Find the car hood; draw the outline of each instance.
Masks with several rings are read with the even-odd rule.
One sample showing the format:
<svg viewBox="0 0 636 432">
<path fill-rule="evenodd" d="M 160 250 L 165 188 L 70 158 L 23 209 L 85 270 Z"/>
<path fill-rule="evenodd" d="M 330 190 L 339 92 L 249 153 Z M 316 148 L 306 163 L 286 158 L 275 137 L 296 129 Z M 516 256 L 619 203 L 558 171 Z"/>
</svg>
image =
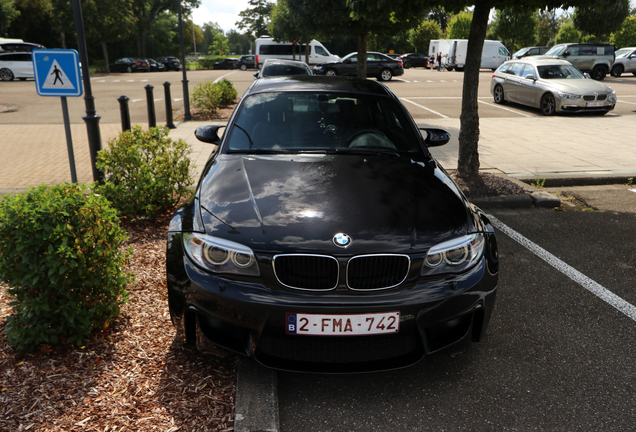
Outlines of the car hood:
<svg viewBox="0 0 636 432">
<path fill-rule="evenodd" d="M 544 84 L 559 91 L 576 94 L 602 93 L 611 92 L 612 90 L 606 85 L 600 82 L 590 79 L 551 79 L 549 80 L 539 80 Z"/>
<path fill-rule="evenodd" d="M 275 253 L 306 252 L 343 253 L 332 241 L 336 233 L 347 233 L 354 241 L 346 253 L 417 253 L 451 237 L 458 236 L 475 229 L 469 205 L 457 187 L 435 161 L 421 162 L 405 157 L 388 157 L 349 155 L 285 155 L 251 156 L 234 154 L 226 155 L 221 154 L 213 161 L 200 185 L 199 198 L 202 219 L 207 233 L 241 243 L 255 250 Z"/>
</svg>

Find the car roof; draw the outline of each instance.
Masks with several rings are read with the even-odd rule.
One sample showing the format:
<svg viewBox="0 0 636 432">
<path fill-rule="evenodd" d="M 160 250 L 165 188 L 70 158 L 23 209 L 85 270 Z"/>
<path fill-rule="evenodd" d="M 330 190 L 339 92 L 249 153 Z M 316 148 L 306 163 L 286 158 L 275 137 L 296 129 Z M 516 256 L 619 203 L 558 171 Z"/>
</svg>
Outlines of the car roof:
<svg viewBox="0 0 636 432">
<path fill-rule="evenodd" d="M 255 81 L 253 85 L 247 90 L 246 94 L 252 94 L 270 92 L 287 92 L 310 91 L 351 93 L 367 94 L 393 97 L 393 95 L 384 85 L 372 80 L 365 80 L 356 78 L 342 77 L 335 77 L 319 75 L 296 75 L 292 76 L 271 77 Z"/>
<path fill-rule="evenodd" d="M 571 65 L 571 63 L 565 60 L 555 59 L 545 59 L 541 58 L 539 59 L 535 59 L 531 58 L 525 58 L 506 61 L 505 63 L 513 63 L 511 62 L 520 63 L 527 63 L 532 64 L 536 66 L 551 65 Z"/>
<path fill-rule="evenodd" d="M 305 62 L 292 60 L 282 59 L 266 59 L 263 65 L 268 64 L 281 64 L 303 66 L 307 66 Z"/>
</svg>

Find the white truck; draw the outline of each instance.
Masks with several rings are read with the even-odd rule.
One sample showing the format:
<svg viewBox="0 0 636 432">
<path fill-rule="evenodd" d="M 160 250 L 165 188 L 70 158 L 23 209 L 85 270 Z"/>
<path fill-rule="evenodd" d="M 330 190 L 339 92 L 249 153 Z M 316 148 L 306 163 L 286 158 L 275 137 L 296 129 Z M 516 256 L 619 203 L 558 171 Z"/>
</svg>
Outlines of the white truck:
<svg viewBox="0 0 636 432">
<path fill-rule="evenodd" d="M 437 60 L 437 54 L 441 52 L 442 58 L 442 63 L 445 64 L 449 71 L 454 69 L 461 72 L 465 66 L 468 41 L 467 39 L 440 39 L 438 40 L 431 40 L 429 46 L 429 58 L 433 57 Z M 485 40 L 484 43 L 480 68 L 486 68 L 495 70 L 505 61 L 510 59 L 510 53 L 504 45 L 499 41 L 489 40 Z"/>
<path fill-rule="evenodd" d="M 292 42 L 276 42 L 269 36 L 262 36 L 255 41 L 255 51 L 257 67 L 260 68 L 266 59 L 293 59 L 293 53 L 295 50 L 295 59 L 301 61 L 305 62 L 306 58 L 306 44 L 297 43 L 294 51 Z M 309 45 L 309 64 L 312 65 L 339 61 L 340 57 L 332 54 L 318 41 L 312 40 Z"/>
</svg>

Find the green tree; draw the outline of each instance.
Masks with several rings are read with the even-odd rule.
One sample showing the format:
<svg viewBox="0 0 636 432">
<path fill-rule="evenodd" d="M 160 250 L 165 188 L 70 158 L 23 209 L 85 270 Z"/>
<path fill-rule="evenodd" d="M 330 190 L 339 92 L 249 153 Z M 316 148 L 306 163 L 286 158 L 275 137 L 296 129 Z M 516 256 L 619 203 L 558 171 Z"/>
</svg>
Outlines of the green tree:
<svg viewBox="0 0 636 432">
<path fill-rule="evenodd" d="M 172 0 L 133 0 L 133 13 L 136 19 L 137 53 L 139 57 L 143 58 L 147 57 L 146 52 L 146 46 L 147 34 L 151 29 L 153 23 L 161 12 L 167 12 L 177 13 L 179 3 Z M 191 15 L 193 9 L 200 5 L 200 0 L 180 0 L 182 4 L 182 16 Z"/>
<path fill-rule="evenodd" d="M 614 45 L 617 50 L 623 47 L 631 47 L 636 46 L 636 16 L 632 16 L 627 18 L 623 24 L 622 28 L 617 32 L 612 34 L 610 39 L 610 43 Z"/>
<path fill-rule="evenodd" d="M 240 33 L 233 29 L 231 29 L 226 35 L 228 39 L 230 45 L 230 49 L 235 52 L 241 54 L 247 54 L 249 49 L 251 45 L 250 40 L 248 35 Z"/>
<path fill-rule="evenodd" d="M 217 34 L 214 39 L 211 52 L 210 54 L 215 55 L 220 55 L 227 56 L 229 53 L 229 45 L 228 40 L 225 36 L 221 34 Z"/>
<path fill-rule="evenodd" d="M 19 38 L 29 42 L 39 43 L 47 47 L 58 45 L 57 39 L 59 34 L 54 33 L 51 23 L 51 12 L 53 8 L 52 4 L 50 0 L 14 0 L 14 9 L 19 13 L 14 15 L 6 32 L 9 37 L 14 38 Z"/>
<path fill-rule="evenodd" d="M 629 0 L 596 0 L 592 6 L 586 7 L 576 7 L 573 18 L 573 22 L 577 29 L 596 37 L 596 43 L 600 42 L 601 38 L 619 30 L 623 23 L 630 13 L 630 5 Z"/>
<path fill-rule="evenodd" d="M 572 22 L 568 22 L 562 26 L 557 34 L 555 42 L 558 44 L 565 43 L 578 43 L 581 38 L 581 33 L 577 30 L 575 26 Z"/>
<path fill-rule="evenodd" d="M 248 9 L 244 10 L 239 13 L 240 20 L 235 23 L 240 30 L 245 30 L 252 39 L 255 39 L 267 33 L 267 30 L 274 4 L 266 0 L 250 0 Z"/>
<path fill-rule="evenodd" d="M 212 47 L 214 43 L 214 39 L 217 34 L 224 34 L 223 30 L 218 23 L 214 22 L 208 22 L 203 25 L 202 30 L 203 39 L 201 43 L 201 52 L 206 53 L 213 51 Z"/>
<path fill-rule="evenodd" d="M 462 11 L 451 18 L 448 25 L 447 31 L 447 35 L 448 39 L 468 39 L 471 27 L 473 16 L 471 12 Z"/>
<path fill-rule="evenodd" d="M 12 21 L 19 16 L 20 12 L 15 8 L 15 4 L 14 0 L 0 0 L 0 36 L 7 36 L 6 33 Z"/>
<path fill-rule="evenodd" d="M 494 18 L 489 30 L 490 38 L 502 41 L 512 53 L 523 47 L 535 45 L 535 31 L 537 23 L 535 16 L 535 11 L 529 10 L 521 12 L 515 11 L 509 8 L 495 11 Z"/>
<path fill-rule="evenodd" d="M 425 20 L 417 27 L 409 31 L 408 36 L 408 42 L 417 52 L 417 48 L 420 48 L 423 52 L 427 54 L 430 40 L 434 39 L 441 39 L 443 34 L 439 24 L 435 21 L 429 20 Z"/>
<path fill-rule="evenodd" d="M 306 29 L 299 28 L 292 16 L 288 6 L 286 0 L 278 0 L 278 3 L 273 7 L 271 15 L 271 20 L 268 26 L 269 33 L 276 42 L 288 41 L 294 42 L 292 48 L 292 54 L 295 60 L 297 44 L 295 42 L 306 43 L 311 41 L 313 34 Z M 305 61 L 308 63 L 309 50 L 305 50 L 306 57 Z M 297 51 L 300 55 L 300 50 Z"/>
<path fill-rule="evenodd" d="M 111 0 L 107 1 L 95 0 L 85 0 L 82 9 L 82 14 L 84 19 L 86 32 L 87 37 L 93 39 L 101 45 L 103 58 L 105 66 L 106 73 L 110 73 L 109 65 L 108 44 L 122 41 L 131 34 L 134 27 L 134 17 L 132 13 L 132 4 L 131 0 Z"/>
<path fill-rule="evenodd" d="M 201 44 L 203 41 L 203 33 L 200 27 L 199 27 L 191 20 L 184 20 L 183 26 L 185 51 L 189 51 L 191 48 L 195 52 L 204 52 L 202 51 L 198 51 L 195 49 L 197 44 Z"/>
<path fill-rule="evenodd" d="M 428 20 L 431 20 L 437 22 L 443 32 L 445 32 L 447 27 L 449 18 L 450 16 L 443 7 L 439 6 L 431 8 L 427 15 Z"/>
</svg>

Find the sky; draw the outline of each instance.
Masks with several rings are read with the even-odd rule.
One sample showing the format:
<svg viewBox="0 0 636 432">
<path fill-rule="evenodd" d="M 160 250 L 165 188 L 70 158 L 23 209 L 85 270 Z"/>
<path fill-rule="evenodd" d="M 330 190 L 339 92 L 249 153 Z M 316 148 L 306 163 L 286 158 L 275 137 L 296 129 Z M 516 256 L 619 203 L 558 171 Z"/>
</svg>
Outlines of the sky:
<svg viewBox="0 0 636 432">
<path fill-rule="evenodd" d="M 193 17 L 194 23 L 200 27 L 207 22 L 217 22 L 226 33 L 232 29 L 237 29 L 235 24 L 239 19 L 239 13 L 248 8 L 248 0 L 201 0 L 201 6 L 194 11 Z"/>
</svg>

